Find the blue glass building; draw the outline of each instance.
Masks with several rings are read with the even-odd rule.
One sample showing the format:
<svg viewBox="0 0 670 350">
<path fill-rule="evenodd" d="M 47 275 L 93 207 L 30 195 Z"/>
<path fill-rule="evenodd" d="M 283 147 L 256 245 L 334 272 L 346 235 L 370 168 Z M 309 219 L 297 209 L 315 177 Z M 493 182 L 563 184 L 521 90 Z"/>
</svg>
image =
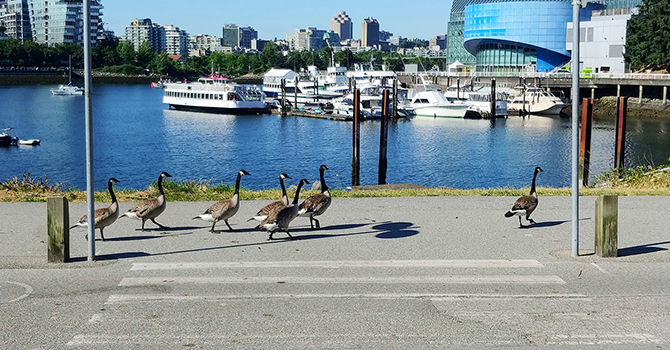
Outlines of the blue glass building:
<svg viewBox="0 0 670 350">
<path fill-rule="evenodd" d="M 536 71 L 547 72 L 570 61 L 570 53 L 566 49 L 567 23 L 572 21 L 572 4 L 570 0 L 454 0 L 448 30 L 449 61 L 458 60 L 466 64 L 474 65 L 477 71 L 500 72 L 509 72 L 522 71 L 531 65 L 535 65 Z M 643 0 L 602 0 L 588 3 L 587 7 L 580 10 L 580 21 L 590 21 L 592 11 L 610 8 L 626 8 L 638 6 Z"/>
</svg>

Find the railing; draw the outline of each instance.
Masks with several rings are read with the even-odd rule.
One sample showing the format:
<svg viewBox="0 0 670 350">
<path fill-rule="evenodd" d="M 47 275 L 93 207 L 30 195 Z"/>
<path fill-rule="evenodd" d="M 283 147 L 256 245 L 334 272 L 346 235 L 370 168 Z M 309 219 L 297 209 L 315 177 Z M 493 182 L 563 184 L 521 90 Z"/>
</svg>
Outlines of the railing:
<svg viewBox="0 0 670 350">
<path fill-rule="evenodd" d="M 467 78 L 536 78 L 569 79 L 573 78 L 571 73 L 550 73 L 528 72 L 441 72 L 429 71 L 427 72 L 397 72 L 397 76 L 431 76 L 444 77 Z M 580 79 L 610 79 L 633 80 L 666 80 L 670 81 L 670 74 L 644 73 L 580 73 Z"/>
</svg>

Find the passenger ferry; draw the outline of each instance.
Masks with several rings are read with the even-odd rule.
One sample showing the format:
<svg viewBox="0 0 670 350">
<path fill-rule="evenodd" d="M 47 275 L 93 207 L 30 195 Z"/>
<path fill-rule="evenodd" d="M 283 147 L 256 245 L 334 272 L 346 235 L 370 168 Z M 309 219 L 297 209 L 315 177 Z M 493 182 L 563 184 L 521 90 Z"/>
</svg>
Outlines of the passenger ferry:
<svg viewBox="0 0 670 350">
<path fill-rule="evenodd" d="M 165 84 L 163 103 L 168 104 L 170 109 L 232 114 L 263 114 L 270 113 L 270 107 L 264 102 L 264 95 L 260 88 L 254 85 L 238 84 L 216 74 L 210 74 L 209 76 L 200 78 L 197 82 L 169 83 Z"/>
</svg>

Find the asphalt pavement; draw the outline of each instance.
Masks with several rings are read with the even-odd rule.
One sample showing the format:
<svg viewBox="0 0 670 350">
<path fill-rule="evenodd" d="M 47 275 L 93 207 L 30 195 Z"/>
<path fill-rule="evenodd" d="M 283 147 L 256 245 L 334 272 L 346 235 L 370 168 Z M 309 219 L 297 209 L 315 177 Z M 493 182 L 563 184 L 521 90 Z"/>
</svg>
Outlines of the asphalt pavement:
<svg viewBox="0 0 670 350">
<path fill-rule="evenodd" d="M 181 349 L 185 348 L 318 349 L 545 348 L 670 348 L 670 294 L 668 214 L 670 197 L 619 197 L 619 258 L 601 258 L 594 255 L 595 197 L 580 198 L 580 257 L 571 257 L 571 197 L 542 197 L 532 218 L 538 223 L 519 229 L 518 219 L 503 217 L 516 198 L 506 197 L 335 198 L 327 212 L 319 218 L 322 230 L 311 230 L 308 218 L 296 218 L 291 225 L 292 241 L 280 232 L 270 241 L 266 232 L 252 230 L 256 223 L 246 221 L 269 201 L 242 201 L 239 213 L 229 220 L 235 231 L 231 233 L 222 221 L 211 234 L 211 223 L 190 219 L 201 213 L 213 202 L 169 202 L 158 222 L 171 228 L 163 230 L 148 222 L 143 233 L 140 222 L 122 217 L 105 230 L 105 242 L 96 230 L 95 261 L 87 262 L 88 246 L 83 227 L 70 230 L 71 261 L 64 264 L 46 263 L 46 203 L 0 203 L 0 348 L 58 349 Z M 70 223 L 74 224 L 86 211 L 85 203 L 70 203 Z M 135 203 L 121 203 L 122 212 Z"/>
</svg>

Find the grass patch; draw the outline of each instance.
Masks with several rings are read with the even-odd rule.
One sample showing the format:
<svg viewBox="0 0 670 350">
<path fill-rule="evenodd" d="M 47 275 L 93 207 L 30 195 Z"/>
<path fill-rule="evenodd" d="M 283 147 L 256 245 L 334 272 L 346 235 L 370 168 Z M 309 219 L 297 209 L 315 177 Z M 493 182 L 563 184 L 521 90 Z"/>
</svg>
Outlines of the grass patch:
<svg viewBox="0 0 670 350">
<path fill-rule="evenodd" d="M 640 196 L 655 195 L 670 196 L 670 167 L 662 167 L 654 169 L 639 167 L 625 170 L 621 175 L 617 172 L 608 172 L 597 178 L 595 187 L 580 188 L 580 196 L 596 196 L 602 194 L 615 194 L 623 196 Z M 59 184 L 50 184 L 48 178 L 35 178 L 26 173 L 22 178 L 15 177 L 4 182 L 0 182 L 0 202 L 45 202 L 49 196 L 64 196 L 71 202 L 86 202 L 86 192 L 72 188 L 66 190 Z M 472 189 L 465 190 L 446 188 L 429 188 L 425 189 L 362 190 L 350 191 L 339 189 L 331 189 L 332 196 L 336 198 L 410 197 L 441 196 L 505 196 L 516 197 L 530 193 L 528 188 L 515 189 L 511 188 Z M 164 180 L 163 185 L 169 201 L 216 201 L 232 197 L 235 187 L 223 184 L 214 184 L 209 180 L 198 180 L 180 181 Z M 120 189 L 115 191 L 118 200 L 122 202 L 136 202 L 159 195 L 155 180 L 146 190 L 128 190 Z M 240 188 L 240 200 L 275 200 L 281 197 L 281 189 L 271 189 L 259 191 L 253 191 Z M 571 188 L 553 188 L 541 187 L 536 190 L 540 196 L 570 196 Z M 108 202 L 112 199 L 107 191 L 95 192 L 95 201 Z M 303 190 L 300 197 L 305 198 L 319 191 Z"/>
</svg>

